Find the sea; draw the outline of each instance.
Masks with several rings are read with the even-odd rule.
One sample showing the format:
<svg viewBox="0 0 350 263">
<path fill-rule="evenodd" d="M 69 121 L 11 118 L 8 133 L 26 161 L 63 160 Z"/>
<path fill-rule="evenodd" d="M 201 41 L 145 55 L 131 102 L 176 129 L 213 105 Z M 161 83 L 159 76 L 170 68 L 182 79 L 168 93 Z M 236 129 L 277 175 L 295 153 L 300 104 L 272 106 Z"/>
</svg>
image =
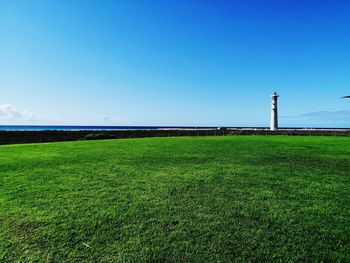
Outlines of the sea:
<svg viewBox="0 0 350 263">
<path fill-rule="evenodd" d="M 171 129 L 217 129 L 221 128 L 234 129 L 248 129 L 265 130 L 269 127 L 234 127 L 224 126 L 226 127 L 220 126 L 82 126 L 60 125 L 0 125 L 0 131 L 43 131 L 47 130 L 68 131 L 91 130 L 148 130 Z M 280 127 L 280 129 L 291 130 L 349 130 L 350 128 L 325 128 L 303 127 Z"/>
<path fill-rule="evenodd" d="M 213 129 L 217 127 L 182 126 L 82 126 L 60 125 L 4 125 L 0 125 L 0 131 L 43 131 L 47 130 L 68 131 L 91 130 L 147 130 L 168 129 Z"/>
</svg>

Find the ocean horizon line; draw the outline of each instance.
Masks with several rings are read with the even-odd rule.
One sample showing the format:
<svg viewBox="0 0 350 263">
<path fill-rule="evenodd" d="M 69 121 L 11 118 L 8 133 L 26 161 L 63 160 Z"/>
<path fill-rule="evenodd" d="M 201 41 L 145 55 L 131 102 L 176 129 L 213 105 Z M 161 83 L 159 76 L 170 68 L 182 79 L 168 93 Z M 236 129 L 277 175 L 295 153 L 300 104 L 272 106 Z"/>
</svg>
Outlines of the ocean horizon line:
<svg viewBox="0 0 350 263">
<path fill-rule="evenodd" d="M 260 129 L 264 130 L 270 128 L 266 126 L 203 126 L 173 125 L 114 125 L 51 125 L 0 125 L 0 131 L 41 131 L 50 130 L 63 131 L 68 130 L 72 131 L 85 130 L 143 130 L 169 129 L 220 129 L 224 128 L 229 129 Z M 303 126 L 305 127 L 297 126 L 288 126 L 284 127 L 280 127 L 279 129 L 283 130 L 288 130 L 292 129 L 299 130 L 349 130 L 350 128 L 344 127 L 313 127 Z"/>
</svg>

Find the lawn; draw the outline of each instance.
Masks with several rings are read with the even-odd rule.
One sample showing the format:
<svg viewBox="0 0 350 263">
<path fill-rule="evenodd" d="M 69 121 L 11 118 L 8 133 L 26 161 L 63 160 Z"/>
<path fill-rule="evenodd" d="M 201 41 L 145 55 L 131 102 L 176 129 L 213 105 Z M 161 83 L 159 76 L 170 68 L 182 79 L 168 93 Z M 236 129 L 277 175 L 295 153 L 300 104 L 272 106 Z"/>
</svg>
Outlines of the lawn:
<svg viewBox="0 0 350 263">
<path fill-rule="evenodd" d="M 329 137 L 226 136 L 222 137 L 179 137 L 92 141 L 0 146 L 0 262 L 73 262 L 184 262 L 277 261 L 291 262 L 310 261 L 350 261 L 350 138 Z"/>
</svg>

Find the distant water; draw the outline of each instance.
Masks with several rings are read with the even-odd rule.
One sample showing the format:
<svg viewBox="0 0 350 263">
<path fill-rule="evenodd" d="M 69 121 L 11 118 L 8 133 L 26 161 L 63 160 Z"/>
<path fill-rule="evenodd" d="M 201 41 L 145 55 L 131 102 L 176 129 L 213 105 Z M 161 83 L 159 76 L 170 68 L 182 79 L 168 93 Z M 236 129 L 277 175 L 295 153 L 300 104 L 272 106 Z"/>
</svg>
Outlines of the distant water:
<svg viewBox="0 0 350 263">
<path fill-rule="evenodd" d="M 168 129 L 215 129 L 219 126 L 57 126 L 51 125 L 47 126 L 43 125 L 0 125 L 0 130 L 19 131 L 34 131 L 57 130 L 68 131 L 91 130 L 147 130 Z M 306 129 L 329 130 L 349 130 L 350 128 L 316 128 L 294 127 L 281 127 L 280 129 Z M 230 127 L 226 126 L 226 128 L 233 129 L 266 129 L 269 127 Z"/>
<path fill-rule="evenodd" d="M 89 130 L 145 130 L 168 129 L 196 129 L 196 128 L 200 129 L 217 128 L 215 127 L 206 127 L 184 126 L 58 126 L 50 125 L 52 126 L 36 125 L 0 125 L 0 130 L 23 131 L 34 131 L 57 130 L 66 130 L 70 131 Z"/>
</svg>

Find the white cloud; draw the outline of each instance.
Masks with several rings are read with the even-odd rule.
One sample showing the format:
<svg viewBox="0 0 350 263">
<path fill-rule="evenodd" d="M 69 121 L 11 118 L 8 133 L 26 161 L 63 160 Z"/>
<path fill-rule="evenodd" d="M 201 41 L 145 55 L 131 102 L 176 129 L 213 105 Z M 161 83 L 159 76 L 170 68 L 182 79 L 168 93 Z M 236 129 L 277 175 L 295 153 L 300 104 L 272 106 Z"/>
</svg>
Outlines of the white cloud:
<svg viewBox="0 0 350 263">
<path fill-rule="evenodd" d="M 330 111 L 319 111 L 302 114 L 293 116 L 281 116 L 281 118 L 296 119 L 308 120 L 313 121 L 330 121 L 328 122 L 350 121 L 350 111 L 348 110 L 334 110 Z"/>
<path fill-rule="evenodd" d="M 316 120 L 325 120 L 337 122 L 338 121 L 350 121 L 350 111 L 348 110 L 340 110 L 336 111 L 323 111 L 313 112 L 305 114 L 302 115 L 302 117 L 308 118 Z"/>
<path fill-rule="evenodd" d="M 109 123 L 110 124 L 115 124 L 120 122 L 120 118 L 107 116 L 100 116 L 99 118 L 100 122 L 107 124 Z"/>
<path fill-rule="evenodd" d="M 52 118 L 23 109 L 16 108 L 9 104 L 0 104 L 0 125 L 62 125 L 113 125 L 120 124 L 121 121 L 120 118 L 108 116 L 92 117 L 84 120 L 84 116 L 76 117 L 72 119 L 63 119 L 58 117 Z"/>
<path fill-rule="evenodd" d="M 307 113 L 291 116 L 281 116 L 281 123 L 287 123 L 283 126 L 313 127 L 341 127 L 346 128 L 350 127 L 350 110 L 325 110 L 323 111 L 318 111 Z"/>
<path fill-rule="evenodd" d="M 13 107 L 12 105 L 8 104 L 0 104 L 0 118 L 1 122 L 5 122 L 11 124 L 15 123 L 18 124 L 26 123 L 24 124 L 42 122 L 47 122 L 47 119 L 43 116 L 34 113 L 26 110 L 21 110 Z"/>
</svg>

